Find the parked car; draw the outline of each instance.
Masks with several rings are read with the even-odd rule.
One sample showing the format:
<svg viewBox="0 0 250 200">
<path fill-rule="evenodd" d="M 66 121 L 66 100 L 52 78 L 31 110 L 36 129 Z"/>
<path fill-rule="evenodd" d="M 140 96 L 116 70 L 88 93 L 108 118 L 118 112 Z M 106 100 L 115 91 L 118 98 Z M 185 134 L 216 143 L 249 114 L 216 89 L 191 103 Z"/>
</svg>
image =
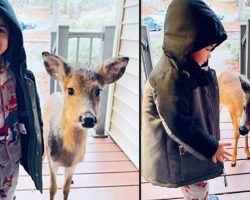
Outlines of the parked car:
<svg viewBox="0 0 250 200">
<path fill-rule="evenodd" d="M 142 21 L 142 25 L 144 25 L 148 26 L 149 30 L 152 31 L 158 31 L 162 30 L 162 28 L 163 26 L 152 17 L 151 16 L 147 16 L 143 18 Z"/>
<path fill-rule="evenodd" d="M 165 9 L 161 9 L 157 11 L 152 15 L 149 15 L 162 27 L 164 27 L 164 23 L 166 14 L 166 10 Z"/>
<path fill-rule="evenodd" d="M 34 23 L 30 23 L 26 22 L 26 23 L 22 21 L 19 21 L 19 24 L 22 31 L 25 30 L 27 30 L 36 28 L 36 24 Z"/>
</svg>

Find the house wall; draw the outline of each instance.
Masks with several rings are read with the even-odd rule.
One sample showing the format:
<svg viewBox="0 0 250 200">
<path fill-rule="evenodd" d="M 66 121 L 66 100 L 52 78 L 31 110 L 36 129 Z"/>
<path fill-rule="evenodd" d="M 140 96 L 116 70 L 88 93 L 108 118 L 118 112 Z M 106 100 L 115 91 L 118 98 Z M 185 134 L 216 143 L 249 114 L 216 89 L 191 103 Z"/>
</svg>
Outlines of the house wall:
<svg viewBox="0 0 250 200">
<path fill-rule="evenodd" d="M 125 73 L 122 78 L 111 87 L 110 90 L 108 102 L 108 118 L 106 121 L 106 130 L 137 167 L 139 167 L 139 0 L 119 0 L 117 7 L 118 14 L 117 15 L 118 22 L 117 22 L 115 43 L 113 56 L 126 56 L 130 59 Z"/>
</svg>

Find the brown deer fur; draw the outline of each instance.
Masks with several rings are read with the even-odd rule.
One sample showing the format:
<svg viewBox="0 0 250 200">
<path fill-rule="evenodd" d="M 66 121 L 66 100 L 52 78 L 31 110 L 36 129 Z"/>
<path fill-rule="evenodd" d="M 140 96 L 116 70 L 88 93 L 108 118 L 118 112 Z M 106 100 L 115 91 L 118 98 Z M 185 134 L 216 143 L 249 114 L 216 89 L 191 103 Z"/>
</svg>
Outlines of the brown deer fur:
<svg viewBox="0 0 250 200">
<path fill-rule="evenodd" d="M 223 105 L 229 110 L 233 126 L 234 126 L 234 147 L 231 165 L 233 167 L 236 165 L 238 141 L 240 136 L 240 132 L 243 132 L 244 135 L 247 134 L 250 128 L 245 116 L 250 115 L 250 109 L 247 114 L 247 109 L 243 109 L 248 103 L 250 89 L 250 82 L 243 76 L 235 73 L 229 72 L 222 72 L 218 77 L 219 88 L 220 94 L 220 101 L 221 105 Z M 246 156 L 249 160 L 250 156 L 248 142 L 248 134 L 245 137 L 245 150 Z"/>
<path fill-rule="evenodd" d="M 65 167 L 65 181 L 63 189 L 64 196 L 64 200 L 68 198 L 72 177 L 77 163 L 84 159 L 86 145 L 87 131 L 88 128 L 93 128 L 97 122 L 98 110 L 100 98 L 100 91 L 103 86 L 117 81 L 124 73 L 128 62 L 128 58 L 122 57 L 113 58 L 108 60 L 93 70 L 73 67 L 61 58 L 47 52 L 43 52 L 42 54 L 46 70 L 51 77 L 61 82 L 62 93 L 58 92 L 52 94 L 47 100 L 44 107 L 43 114 L 44 130 L 46 149 L 50 171 L 50 199 L 53 200 L 57 189 L 56 178 L 58 167 Z"/>
</svg>

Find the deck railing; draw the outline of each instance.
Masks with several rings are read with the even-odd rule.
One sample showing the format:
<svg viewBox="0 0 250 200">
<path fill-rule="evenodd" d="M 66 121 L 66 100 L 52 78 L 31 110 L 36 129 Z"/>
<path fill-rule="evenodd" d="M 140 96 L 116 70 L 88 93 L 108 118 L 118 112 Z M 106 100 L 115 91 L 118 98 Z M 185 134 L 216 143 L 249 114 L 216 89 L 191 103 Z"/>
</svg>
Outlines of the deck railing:
<svg viewBox="0 0 250 200">
<path fill-rule="evenodd" d="M 248 19 L 247 22 L 247 24 L 241 24 L 240 29 L 240 73 L 246 75 L 249 79 L 250 77 L 250 41 L 250 30 L 249 32 L 250 24 L 250 19 Z"/>
<path fill-rule="evenodd" d="M 143 91 L 144 90 L 144 86 L 147 79 L 153 68 L 153 62 L 151 48 L 151 44 L 149 35 L 149 31 L 147 27 L 147 26 L 142 25 L 144 26 L 141 26 L 141 53 L 142 67 L 143 65 L 141 72 L 142 70 L 141 79 L 141 90 Z M 141 95 L 142 93 L 141 91 Z"/>
<path fill-rule="evenodd" d="M 88 32 L 70 31 L 68 26 L 59 26 L 58 31 L 56 32 L 51 32 L 51 52 L 56 54 L 62 57 L 67 60 L 68 56 L 69 45 L 72 38 L 76 38 L 75 64 L 82 62 L 87 62 L 82 60 L 79 58 L 81 39 L 85 38 L 89 38 L 89 55 L 87 56 L 88 60 L 88 66 L 92 66 L 93 52 L 93 39 L 101 39 L 100 48 L 100 59 L 99 57 L 100 62 L 112 57 L 114 40 L 115 26 L 107 26 L 103 27 L 103 31 L 99 32 Z M 106 86 L 102 92 L 100 106 L 100 112 L 99 121 L 95 129 L 92 129 L 92 135 L 95 137 L 105 137 L 107 136 L 104 129 L 105 124 L 105 120 L 107 105 L 108 87 Z M 50 78 L 50 94 L 56 91 L 60 91 L 60 86 L 58 82 Z"/>
</svg>

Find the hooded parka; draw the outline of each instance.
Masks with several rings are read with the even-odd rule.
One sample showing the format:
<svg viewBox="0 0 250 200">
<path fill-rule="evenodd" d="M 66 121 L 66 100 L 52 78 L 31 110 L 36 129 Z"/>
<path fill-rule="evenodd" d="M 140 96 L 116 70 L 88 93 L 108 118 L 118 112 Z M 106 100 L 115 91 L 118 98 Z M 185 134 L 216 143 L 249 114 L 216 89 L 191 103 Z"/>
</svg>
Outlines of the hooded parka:
<svg viewBox="0 0 250 200">
<path fill-rule="evenodd" d="M 24 134 L 20 134 L 21 138 L 21 142 L 22 156 L 20 162 L 24 168 L 34 181 L 36 188 L 42 192 L 43 185 L 42 184 L 42 156 L 44 148 L 43 143 L 43 136 L 41 112 L 39 100 L 36 87 L 35 78 L 32 72 L 27 69 L 26 60 L 26 56 L 23 44 L 23 39 L 21 30 L 17 19 L 14 11 L 11 6 L 7 0 L 0 0 L 0 15 L 6 22 L 8 26 L 9 32 L 9 37 L 8 46 L 7 50 L 3 53 L 4 60 L 9 63 L 16 80 L 16 93 L 18 109 L 18 122 L 25 125 L 26 133 Z"/>
<path fill-rule="evenodd" d="M 216 15 L 203 1 L 197 0 L 173 0 L 168 8 L 165 21 L 163 51 L 164 53 L 150 75 L 145 87 L 142 106 L 142 173 L 146 180 L 156 185 L 171 187 L 178 187 L 195 183 L 217 177 L 223 172 L 223 164 L 219 162 L 213 163 L 211 158 L 215 153 L 218 147 L 218 140 L 220 139 L 219 128 L 219 97 L 218 86 L 215 71 L 206 66 L 201 68 L 196 62 L 191 59 L 191 54 L 209 45 L 216 44 L 215 47 L 222 43 L 227 37 L 223 27 L 220 21 Z"/>
</svg>

